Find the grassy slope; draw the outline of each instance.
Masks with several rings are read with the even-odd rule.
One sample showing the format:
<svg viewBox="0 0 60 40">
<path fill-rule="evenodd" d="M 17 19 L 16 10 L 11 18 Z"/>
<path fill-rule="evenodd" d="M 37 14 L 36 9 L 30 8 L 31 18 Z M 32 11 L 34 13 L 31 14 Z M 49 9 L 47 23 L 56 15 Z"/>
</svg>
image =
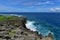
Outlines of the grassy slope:
<svg viewBox="0 0 60 40">
<path fill-rule="evenodd" d="M 26 20 L 26 18 L 22 16 L 21 17 L 15 16 L 1 16 L 0 14 L 0 21 L 9 20 L 13 20 L 11 19 L 15 20 L 17 19 L 20 20 Z"/>
<path fill-rule="evenodd" d="M 14 18 L 14 16 L 0 16 L 0 21 L 8 20 L 9 18 L 9 20 Z"/>
</svg>

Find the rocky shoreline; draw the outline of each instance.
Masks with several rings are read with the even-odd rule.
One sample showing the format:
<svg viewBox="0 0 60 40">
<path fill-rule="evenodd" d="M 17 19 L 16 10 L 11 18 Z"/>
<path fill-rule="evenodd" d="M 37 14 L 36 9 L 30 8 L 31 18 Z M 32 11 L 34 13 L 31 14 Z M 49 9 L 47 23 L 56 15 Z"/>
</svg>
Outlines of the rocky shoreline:
<svg viewBox="0 0 60 40">
<path fill-rule="evenodd" d="M 42 34 L 38 34 L 38 32 L 36 30 L 35 32 L 28 29 L 27 29 L 25 24 L 26 24 L 27 19 L 25 17 L 21 16 L 22 17 L 14 16 L 4 16 L 4 18 L 1 14 L 0 17 L 0 40 L 54 40 L 54 36 L 50 33 L 49 32 L 48 36 L 43 36 Z"/>
</svg>

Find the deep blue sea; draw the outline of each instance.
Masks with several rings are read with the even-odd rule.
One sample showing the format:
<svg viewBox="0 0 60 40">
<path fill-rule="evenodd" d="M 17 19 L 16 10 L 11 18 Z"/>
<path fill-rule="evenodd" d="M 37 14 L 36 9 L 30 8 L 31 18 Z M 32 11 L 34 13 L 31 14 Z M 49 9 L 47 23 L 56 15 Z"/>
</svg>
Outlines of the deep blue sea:
<svg viewBox="0 0 60 40">
<path fill-rule="evenodd" d="M 50 32 L 54 35 L 55 39 L 56 40 L 60 40 L 60 13 L 37 13 L 39 12 L 33 13 L 30 12 L 26 13 L 21 13 L 23 12 L 19 13 L 15 12 L 17 13 L 0 13 L 1 14 L 5 14 L 3 15 L 7 14 L 10 15 L 10 14 L 19 16 L 22 15 L 26 17 L 27 17 L 28 21 L 29 20 L 27 24 L 25 25 L 29 26 L 30 29 L 35 31 L 36 29 L 40 34 L 41 32 L 44 36 L 48 35 L 49 31 Z"/>
</svg>

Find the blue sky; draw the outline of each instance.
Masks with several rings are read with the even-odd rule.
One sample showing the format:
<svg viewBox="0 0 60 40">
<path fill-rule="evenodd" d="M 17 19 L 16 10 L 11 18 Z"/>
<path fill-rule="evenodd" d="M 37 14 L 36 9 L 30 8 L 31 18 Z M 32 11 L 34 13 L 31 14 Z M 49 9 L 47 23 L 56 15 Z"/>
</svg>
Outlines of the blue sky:
<svg viewBox="0 0 60 40">
<path fill-rule="evenodd" d="M 0 12 L 60 12 L 60 0 L 0 0 Z"/>
</svg>

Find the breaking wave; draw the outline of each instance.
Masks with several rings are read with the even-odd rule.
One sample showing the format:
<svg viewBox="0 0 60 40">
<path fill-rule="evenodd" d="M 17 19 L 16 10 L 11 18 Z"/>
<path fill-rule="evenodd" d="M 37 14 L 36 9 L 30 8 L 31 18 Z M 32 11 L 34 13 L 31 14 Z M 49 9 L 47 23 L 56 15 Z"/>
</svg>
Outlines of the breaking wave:
<svg viewBox="0 0 60 40">
<path fill-rule="evenodd" d="M 33 21 L 29 21 L 29 19 L 26 24 L 26 27 L 31 30 L 33 31 L 37 31 L 39 34 L 42 33 L 42 35 L 46 36 L 50 33 L 54 34 L 51 32 L 51 31 L 44 27 L 40 24 L 36 25 L 33 25 L 37 22 Z"/>
<path fill-rule="evenodd" d="M 36 22 L 32 21 L 27 21 L 26 26 L 27 28 L 33 31 L 37 31 L 36 26 L 33 24 Z"/>
</svg>

